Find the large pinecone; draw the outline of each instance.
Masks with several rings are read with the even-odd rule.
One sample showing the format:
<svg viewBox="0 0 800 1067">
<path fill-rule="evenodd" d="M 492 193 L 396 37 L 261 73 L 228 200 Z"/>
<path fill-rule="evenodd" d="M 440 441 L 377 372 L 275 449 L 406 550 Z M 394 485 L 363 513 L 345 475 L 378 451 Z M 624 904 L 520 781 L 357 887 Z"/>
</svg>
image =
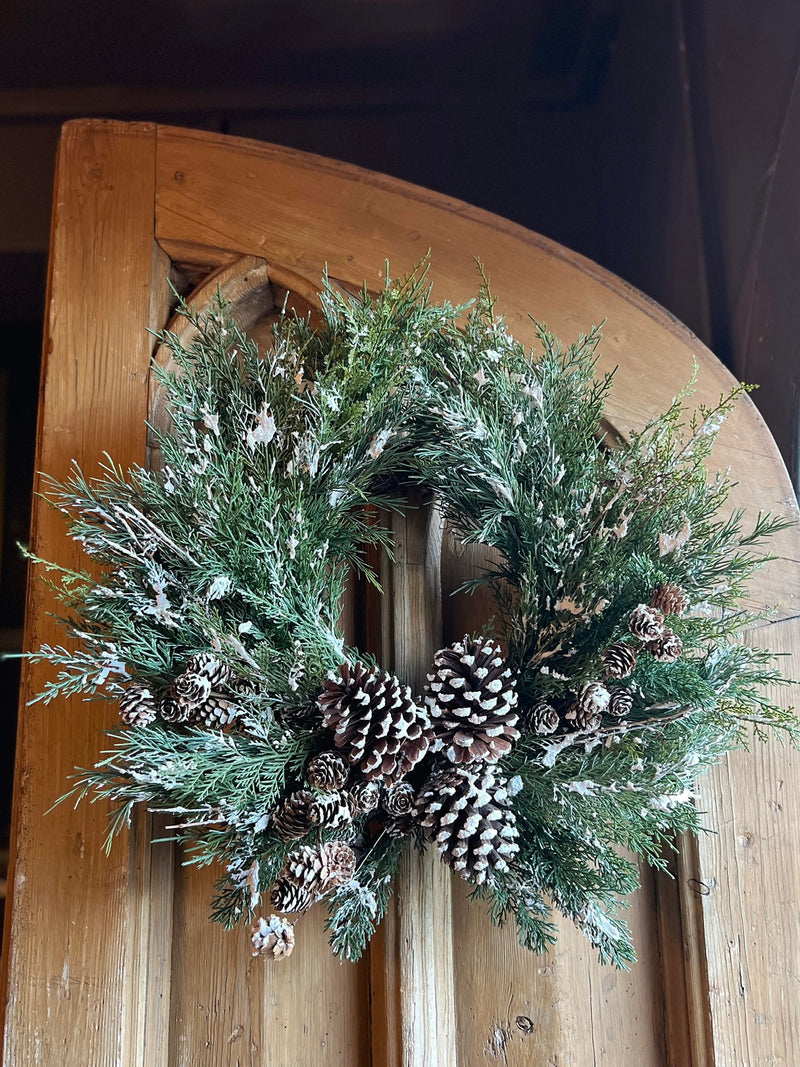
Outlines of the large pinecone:
<svg viewBox="0 0 800 1067">
<path fill-rule="evenodd" d="M 434 672 L 428 675 L 425 698 L 434 724 L 435 750 L 442 751 L 454 763 L 495 762 L 508 752 L 518 736 L 516 707 L 518 699 L 515 677 L 507 666 L 498 646 L 493 640 L 475 641 L 466 635 L 463 640 L 437 652 L 434 661 Z"/>
<path fill-rule="evenodd" d="M 119 711 L 121 720 L 131 726 L 147 726 L 156 719 L 159 707 L 158 702 L 148 687 L 142 684 L 128 685 L 119 700 Z"/>
<path fill-rule="evenodd" d="M 416 807 L 425 836 L 435 845 L 445 862 L 465 879 L 475 884 L 491 881 L 496 873 L 508 870 L 508 860 L 518 852 L 516 819 L 510 804 L 509 784 L 502 778 L 496 777 L 493 768 L 477 769 L 461 768 L 434 772 L 418 794 Z"/>
<path fill-rule="evenodd" d="M 346 663 L 339 668 L 340 679 L 327 679 L 317 702 L 327 726 L 334 731 L 336 748 L 342 749 L 350 762 L 357 765 L 368 779 L 379 779 L 388 784 L 399 781 L 427 754 L 432 733 L 427 713 L 414 702 L 410 688 L 391 675 L 357 662 L 353 665 Z"/>
</svg>

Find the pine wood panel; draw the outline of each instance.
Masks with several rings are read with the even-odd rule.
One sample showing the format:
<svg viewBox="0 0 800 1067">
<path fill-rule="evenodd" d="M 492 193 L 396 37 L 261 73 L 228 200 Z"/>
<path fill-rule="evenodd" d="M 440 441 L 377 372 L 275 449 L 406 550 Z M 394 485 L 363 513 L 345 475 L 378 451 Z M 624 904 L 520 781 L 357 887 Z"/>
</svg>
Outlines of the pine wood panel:
<svg viewBox="0 0 800 1067">
<path fill-rule="evenodd" d="M 101 853 L 106 812 L 98 807 L 62 805 L 45 817 L 74 766 L 95 761 L 103 727 L 113 722 L 113 709 L 75 699 L 51 707 L 23 705 L 53 673 L 47 669 L 24 665 L 14 815 L 14 858 L 4 972 L 6 997 L 5 1064 L 66 1064 L 78 1060 L 102 1067 L 132 1061 L 141 1002 L 131 996 L 139 918 L 134 892 L 138 877 L 125 840 L 117 843 L 108 859 Z M 153 281 L 158 282 L 166 259 L 153 255 L 154 127 L 99 123 L 66 129 L 58 157 L 36 469 L 64 478 L 73 457 L 93 473 L 104 448 L 123 463 L 142 461 L 143 449 L 150 342 L 143 328 L 153 320 Z M 73 567 L 83 566 L 77 547 L 65 538 L 62 518 L 38 501 L 33 518 L 32 545 L 35 553 Z M 63 641 L 61 630 L 48 614 L 58 608 L 46 586 L 33 582 L 28 593 L 26 648 Z"/>
</svg>

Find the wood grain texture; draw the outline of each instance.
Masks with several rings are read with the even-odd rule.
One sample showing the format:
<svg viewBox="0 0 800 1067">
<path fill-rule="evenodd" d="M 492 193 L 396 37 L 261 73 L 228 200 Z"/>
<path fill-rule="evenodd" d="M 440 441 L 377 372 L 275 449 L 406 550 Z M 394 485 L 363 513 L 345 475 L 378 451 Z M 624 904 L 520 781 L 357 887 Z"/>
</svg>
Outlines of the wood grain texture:
<svg viewBox="0 0 800 1067">
<path fill-rule="evenodd" d="M 127 840 L 119 840 L 107 859 L 101 849 L 106 824 L 103 806 L 61 806 L 45 816 L 75 765 L 86 766 L 96 760 L 103 728 L 113 722 L 112 708 L 75 699 L 50 706 L 25 706 L 52 673 L 47 668 L 25 664 L 23 674 L 14 814 L 15 843 L 12 905 L 4 967 L 7 995 L 4 1060 L 7 1065 L 69 1064 L 78 1049 L 79 1061 L 103 1067 L 131 1061 L 138 1023 L 129 987 L 135 956 L 144 935 L 137 920 L 139 882 L 130 868 Z M 154 127 L 86 122 L 66 127 L 58 158 L 36 469 L 64 478 L 73 457 L 92 475 L 105 448 L 122 463 L 142 462 L 150 341 L 144 329 L 151 320 L 154 276 L 164 257 L 153 258 Z M 65 538 L 63 518 L 36 500 L 31 542 L 35 553 L 70 567 L 83 566 L 77 546 Z M 25 647 L 63 641 L 62 631 L 48 613 L 58 610 L 51 592 L 35 581 L 29 587 Z"/>
</svg>

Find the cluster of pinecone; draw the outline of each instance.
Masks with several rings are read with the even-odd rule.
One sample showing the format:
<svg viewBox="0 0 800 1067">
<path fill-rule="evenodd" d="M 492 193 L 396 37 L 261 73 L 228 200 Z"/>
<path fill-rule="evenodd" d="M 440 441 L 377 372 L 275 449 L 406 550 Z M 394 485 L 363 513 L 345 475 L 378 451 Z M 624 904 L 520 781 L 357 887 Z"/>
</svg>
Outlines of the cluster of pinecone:
<svg viewBox="0 0 800 1067">
<path fill-rule="evenodd" d="M 637 647 L 623 641 L 616 642 L 604 650 L 602 658 L 603 681 L 589 681 L 566 698 L 538 701 L 526 711 L 523 726 L 540 735 L 554 734 L 557 730 L 590 732 L 599 728 L 605 714 L 622 720 L 632 712 L 634 699 L 633 692 L 626 687 L 615 683 L 630 676 L 636 667 L 637 657 L 642 651 L 665 663 L 675 662 L 683 652 L 682 639 L 666 625 L 665 616 L 682 614 L 688 606 L 688 596 L 675 584 L 670 582 L 657 586 L 648 605 L 640 604 L 630 613 L 627 628 L 638 643 Z"/>
<path fill-rule="evenodd" d="M 120 719 L 130 726 L 147 726 L 159 718 L 166 722 L 221 727 L 229 726 L 243 711 L 236 697 L 247 691 L 248 685 L 244 680 L 234 675 L 229 667 L 221 662 L 212 653 L 198 653 L 190 658 L 184 670 L 166 689 L 159 692 L 144 684 L 134 683 L 127 686 L 119 700 Z"/>
</svg>

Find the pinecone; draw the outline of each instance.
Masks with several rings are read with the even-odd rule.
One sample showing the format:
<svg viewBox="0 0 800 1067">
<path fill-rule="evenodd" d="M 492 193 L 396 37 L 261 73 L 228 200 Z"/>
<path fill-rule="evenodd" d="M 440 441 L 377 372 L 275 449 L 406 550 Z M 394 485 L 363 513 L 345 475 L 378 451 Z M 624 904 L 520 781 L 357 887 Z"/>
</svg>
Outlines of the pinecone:
<svg viewBox="0 0 800 1067">
<path fill-rule="evenodd" d="M 625 643 L 618 642 L 609 646 L 603 653 L 603 664 L 606 676 L 621 679 L 629 676 L 635 668 L 637 658 L 634 649 Z"/>
<path fill-rule="evenodd" d="M 560 721 L 559 713 L 553 705 L 546 700 L 539 700 L 524 712 L 524 724 L 528 730 L 539 735 L 546 735 L 554 733 L 558 728 Z"/>
<path fill-rule="evenodd" d="M 352 666 L 346 662 L 339 669 L 341 680 L 327 678 L 317 702 L 323 714 L 325 725 L 334 730 L 336 747 L 344 750 L 351 764 L 357 764 L 366 777 L 391 783 L 401 780 L 425 755 L 430 745 L 431 729 L 427 714 L 415 704 L 409 687 L 401 684 L 398 679 L 386 673 L 357 662 Z"/>
<path fill-rule="evenodd" d="M 348 792 L 340 791 L 334 791 L 315 796 L 310 811 L 312 820 L 315 825 L 325 829 L 336 829 L 349 824 L 355 811 L 355 803 Z"/>
<path fill-rule="evenodd" d="M 565 720 L 575 723 L 575 727 L 580 730 L 593 730 L 600 726 L 603 713 L 608 710 L 610 699 L 609 691 L 599 682 L 589 682 L 578 691 L 573 702 L 564 715 Z"/>
<path fill-rule="evenodd" d="M 251 940 L 253 947 L 253 956 L 268 956 L 274 959 L 281 959 L 290 956 L 295 946 L 295 936 L 293 924 L 275 915 L 270 915 L 268 921 L 261 916 L 251 927 Z"/>
<path fill-rule="evenodd" d="M 133 684 L 126 687 L 119 700 L 119 712 L 121 720 L 129 726 L 147 726 L 156 719 L 158 712 L 158 702 L 148 687 L 142 684 Z"/>
<path fill-rule="evenodd" d="M 664 629 L 664 618 L 661 612 L 657 609 L 644 604 L 639 604 L 632 612 L 629 618 L 629 629 L 631 633 L 643 642 L 653 641 L 660 637 Z"/>
<path fill-rule="evenodd" d="M 350 881 L 355 873 L 357 862 L 355 853 L 349 845 L 341 841 L 330 841 L 320 846 L 320 851 L 323 867 L 320 892 L 325 892 L 329 889 L 343 885 Z"/>
<path fill-rule="evenodd" d="M 507 666 L 497 644 L 491 640 L 474 641 L 467 635 L 463 640 L 437 652 L 434 659 L 434 673 L 429 674 L 425 700 L 434 723 L 435 751 L 443 751 L 450 761 L 457 764 L 480 762 L 494 763 L 507 753 L 519 735 L 516 725 L 518 716 L 514 710 L 518 700 L 515 677 Z"/>
<path fill-rule="evenodd" d="M 324 791 L 333 791 L 343 789 L 347 780 L 348 774 L 347 764 L 343 757 L 336 752 L 330 751 L 325 751 L 312 758 L 306 769 L 307 782 L 314 788 Z"/>
<path fill-rule="evenodd" d="M 192 711 L 191 716 L 192 721 L 200 723 L 208 727 L 224 727 L 231 724 L 243 711 L 242 707 L 227 694 L 212 692 L 207 700 Z"/>
<path fill-rule="evenodd" d="M 668 663 L 674 662 L 682 655 L 683 649 L 682 639 L 670 629 L 665 629 L 659 638 L 645 644 L 645 648 L 657 661 Z"/>
<path fill-rule="evenodd" d="M 689 606 L 689 599 L 686 593 L 676 584 L 672 582 L 666 582 L 656 588 L 651 599 L 651 605 L 665 615 L 682 615 Z"/>
<path fill-rule="evenodd" d="M 518 852 L 516 819 L 510 804 L 510 789 L 504 778 L 496 778 L 493 768 L 455 769 L 434 772 L 418 794 L 416 809 L 426 838 L 433 843 L 446 863 L 468 881 L 478 885 L 493 880 L 494 874 L 508 869 L 508 860 Z"/>
<path fill-rule="evenodd" d="M 309 909 L 314 902 L 314 894 L 304 885 L 298 885 L 286 878 L 280 876 L 270 894 L 270 899 L 273 905 L 278 911 L 290 913 L 303 912 Z"/>
<path fill-rule="evenodd" d="M 609 690 L 610 698 L 607 713 L 617 718 L 624 718 L 630 714 L 633 706 L 633 694 L 627 689 L 621 686 L 612 686 Z"/>
<path fill-rule="evenodd" d="M 381 784 L 377 781 L 361 780 L 353 784 L 349 790 L 356 807 L 356 814 L 366 814 L 373 811 L 378 807 L 381 796 Z"/>
<path fill-rule="evenodd" d="M 191 718 L 193 708 L 189 705 L 173 698 L 169 692 L 162 698 L 159 705 L 159 711 L 162 719 L 167 722 L 172 723 L 185 723 Z"/>
<path fill-rule="evenodd" d="M 301 846 L 287 856 L 277 883 L 284 882 L 307 890 L 309 894 L 318 896 L 329 889 L 343 884 L 351 879 L 355 871 L 356 857 L 351 847 L 342 841 L 331 841 L 317 847 L 308 845 Z"/>
<path fill-rule="evenodd" d="M 194 655 L 190 658 L 185 669 L 186 674 L 201 674 L 209 679 L 212 689 L 216 689 L 228 683 L 231 676 L 231 669 L 219 660 L 211 652 L 202 652 Z"/>
<path fill-rule="evenodd" d="M 315 823 L 313 809 L 316 799 L 314 795 L 308 790 L 301 790 L 287 796 L 283 803 L 272 812 L 272 824 L 275 831 L 283 841 L 296 840 L 303 837 L 310 832 Z"/>
<path fill-rule="evenodd" d="M 168 696 L 178 702 L 187 706 L 191 712 L 208 699 L 211 694 L 212 688 L 211 680 L 204 674 L 187 671 L 175 678 L 168 692 Z"/>
<path fill-rule="evenodd" d="M 384 827 L 388 835 L 393 838 L 403 837 L 410 833 L 415 821 L 414 789 L 407 782 L 402 782 L 385 790 L 382 799 L 382 807 L 387 816 Z"/>
</svg>

